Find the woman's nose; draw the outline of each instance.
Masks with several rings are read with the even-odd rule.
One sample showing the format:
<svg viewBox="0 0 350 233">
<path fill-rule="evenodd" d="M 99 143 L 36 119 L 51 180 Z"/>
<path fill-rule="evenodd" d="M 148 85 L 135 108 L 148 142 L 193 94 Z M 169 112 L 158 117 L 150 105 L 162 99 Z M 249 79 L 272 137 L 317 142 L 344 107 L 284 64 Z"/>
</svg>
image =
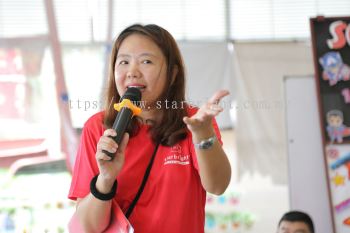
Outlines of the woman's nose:
<svg viewBox="0 0 350 233">
<path fill-rule="evenodd" d="M 129 67 L 129 69 L 127 75 L 128 78 L 136 78 L 140 77 L 140 72 L 136 64 L 131 64 Z"/>
</svg>

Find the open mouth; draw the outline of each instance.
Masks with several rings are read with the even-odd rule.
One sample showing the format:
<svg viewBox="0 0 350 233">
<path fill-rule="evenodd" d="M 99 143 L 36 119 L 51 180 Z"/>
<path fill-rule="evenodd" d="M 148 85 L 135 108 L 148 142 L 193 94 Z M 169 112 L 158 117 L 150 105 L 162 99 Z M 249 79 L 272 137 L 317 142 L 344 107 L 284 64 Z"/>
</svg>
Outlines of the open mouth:
<svg viewBox="0 0 350 233">
<path fill-rule="evenodd" d="M 147 87 L 143 85 L 130 85 L 126 87 L 129 88 L 136 88 L 140 90 L 141 91 L 145 89 Z"/>
</svg>

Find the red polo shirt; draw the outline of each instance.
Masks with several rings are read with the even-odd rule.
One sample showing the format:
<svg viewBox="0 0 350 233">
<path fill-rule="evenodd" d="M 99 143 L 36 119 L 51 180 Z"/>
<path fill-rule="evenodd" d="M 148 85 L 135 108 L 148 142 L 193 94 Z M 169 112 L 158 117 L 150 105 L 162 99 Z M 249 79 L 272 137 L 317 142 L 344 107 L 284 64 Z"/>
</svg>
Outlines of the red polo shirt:
<svg viewBox="0 0 350 233">
<path fill-rule="evenodd" d="M 198 170 L 198 165 L 191 134 L 189 133 L 187 137 L 172 147 L 159 146 L 149 178 L 142 194 L 129 220 L 134 228 L 136 233 L 204 233 L 204 227 L 206 193 L 202 185 Z M 134 198 L 140 185 L 151 156 L 155 147 L 148 132 L 149 126 L 142 125 L 138 134 L 130 139 L 126 148 L 125 161 L 123 168 L 117 178 L 118 184 L 116 199 L 122 210 L 126 212 L 131 202 Z M 83 198 L 90 192 L 89 187 L 90 180 L 99 172 L 95 158 L 96 148 L 97 143 L 105 129 L 102 124 L 103 120 L 103 113 L 101 112 L 92 116 L 85 124 L 81 138 L 80 146 L 77 154 L 73 176 L 69 194 L 69 199 Z M 220 134 L 215 119 L 213 122 L 217 136 L 221 143 Z M 193 115 L 197 109 L 188 109 L 189 115 Z"/>
</svg>

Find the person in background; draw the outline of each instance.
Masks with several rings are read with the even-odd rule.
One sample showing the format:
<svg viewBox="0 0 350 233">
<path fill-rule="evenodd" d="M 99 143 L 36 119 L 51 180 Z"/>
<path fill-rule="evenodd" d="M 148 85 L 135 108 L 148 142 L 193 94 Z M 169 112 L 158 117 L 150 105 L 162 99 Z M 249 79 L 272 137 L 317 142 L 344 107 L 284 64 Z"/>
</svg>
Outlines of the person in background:
<svg viewBox="0 0 350 233">
<path fill-rule="evenodd" d="M 292 211 L 285 213 L 279 221 L 277 233 L 315 233 L 314 228 L 313 222 L 311 218 L 307 213 L 299 211 Z"/>
</svg>

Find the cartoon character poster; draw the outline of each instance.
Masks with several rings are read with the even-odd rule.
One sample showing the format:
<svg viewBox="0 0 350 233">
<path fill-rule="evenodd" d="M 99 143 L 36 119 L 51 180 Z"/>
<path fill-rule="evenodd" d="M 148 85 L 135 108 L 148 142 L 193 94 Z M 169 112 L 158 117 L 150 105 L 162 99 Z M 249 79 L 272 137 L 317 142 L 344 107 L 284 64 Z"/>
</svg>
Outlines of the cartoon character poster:
<svg viewBox="0 0 350 233">
<path fill-rule="evenodd" d="M 325 155 L 330 193 L 330 199 L 332 207 L 335 233 L 350 233 L 350 17 L 343 17 L 329 18 L 319 17 L 311 19 L 311 26 L 314 57 L 315 75 L 318 91 L 321 123 Z"/>
</svg>

